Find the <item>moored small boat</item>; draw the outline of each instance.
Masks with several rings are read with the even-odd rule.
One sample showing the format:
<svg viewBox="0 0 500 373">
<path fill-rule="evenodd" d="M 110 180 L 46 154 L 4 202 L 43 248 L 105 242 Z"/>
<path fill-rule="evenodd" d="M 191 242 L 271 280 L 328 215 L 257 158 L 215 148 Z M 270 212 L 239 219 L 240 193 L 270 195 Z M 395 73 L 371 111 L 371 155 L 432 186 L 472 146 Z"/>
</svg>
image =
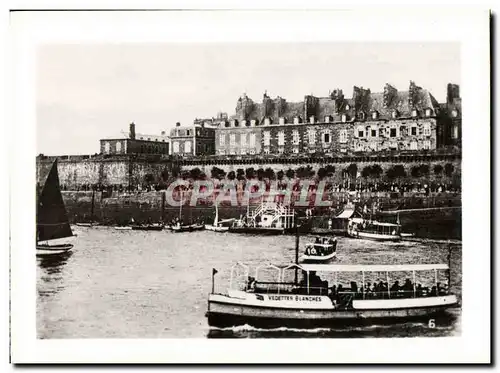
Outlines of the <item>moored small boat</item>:
<svg viewBox="0 0 500 373">
<path fill-rule="evenodd" d="M 132 230 L 154 231 L 160 231 L 164 229 L 164 225 L 159 223 L 157 224 L 139 224 L 133 225 L 131 226 Z"/>
<path fill-rule="evenodd" d="M 171 231 L 179 233 L 182 232 L 187 232 L 200 231 L 205 229 L 205 226 L 202 224 L 195 224 L 185 225 L 177 224 L 170 227 Z"/>
<path fill-rule="evenodd" d="M 117 230 L 132 230 L 132 226 L 115 226 L 114 229 Z"/>
</svg>

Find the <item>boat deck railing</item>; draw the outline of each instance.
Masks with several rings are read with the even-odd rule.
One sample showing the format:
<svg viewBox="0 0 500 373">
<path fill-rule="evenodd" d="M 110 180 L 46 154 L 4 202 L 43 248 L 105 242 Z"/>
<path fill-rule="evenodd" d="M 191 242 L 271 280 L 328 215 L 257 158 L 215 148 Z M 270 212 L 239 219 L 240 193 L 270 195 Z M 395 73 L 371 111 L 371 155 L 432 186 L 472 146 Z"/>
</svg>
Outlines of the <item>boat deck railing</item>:
<svg viewBox="0 0 500 373">
<path fill-rule="evenodd" d="M 348 288 L 344 288 L 340 291 L 330 288 L 322 286 L 304 286 L 300 284 L 277 282 L 259 282 L 251 289 L 247 288 L 244 290 L 265 294 L 282 294 L 311 295 L 320 295 L 329 296 L 333 299 L 338 299 L 348 297 L 355 300 L 395 299 L 402 298 L 419 298 L 450 295 L 450 292 L 445 288 L 436 289 L 434 287 L 430 289 L 426 288 L 411 290 L 392 290 L 374 292 L 372 291 L 357 291 Z"/>
</svg>

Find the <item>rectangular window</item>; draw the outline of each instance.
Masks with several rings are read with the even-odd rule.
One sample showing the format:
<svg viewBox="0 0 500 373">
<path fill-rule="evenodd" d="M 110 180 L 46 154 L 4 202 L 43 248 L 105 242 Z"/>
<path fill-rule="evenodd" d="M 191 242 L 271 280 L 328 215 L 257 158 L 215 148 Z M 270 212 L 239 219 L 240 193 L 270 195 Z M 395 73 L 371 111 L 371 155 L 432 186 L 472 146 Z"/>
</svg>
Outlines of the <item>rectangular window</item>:
<svg viewBox="0 0 500 373">
<path fill-rule="evenodd" d="M 230 146 L 235 146 L 236 144 L 236 135 L 234 134 L 230 134 Z"/>
<path fill-rule="evenodd" d="M 376 129 L 371 129 L 371 137 L 377 137 L 377 133 Z"/>
<path fill-rule="evenodd" d="M 431 127 L 429 123 L 425 123 L 424 126 L 424 136 L 430 136 L 431 134 Z"/>
<path fill-rule="evenodd" d="M 255 133 L 251 133 L 249 139 L 250 147 L 255 147 L 256 145 L 256 137 Z"/>
<path fill-rule="evenodd" d="M 393 138 L 397 136 L 397 129 L 395 128 L 390 128 L 390 137 Z"/>
<path fill-rule="evenodd" d="M 418 143 L 416 141 L 412 141 L 410 144 L 410 150 L 418 150 Z"/>
<path fill-rule="evenodd" d="M 227 134 L 223 133 L 219 135 L 219 145 L 224 146 L 225 144 L 226 135 Z"/>
<path fill-rule="evenodd" d="M 265 131 L 263 134 L 264 147 L 265 146 L 270 146 L 270 133 L 269 131 Z"/>
<path fill-rule="evenodd" d="M 190 130 L 185 131 L 187 132 L 187 136 L 190 136 Z"/>
<path fill-rule="evenodd" d="M 425 140 L 423 144 L 423 148 L 426 150 L 429 150 L 431 147 L 431 142 L 429 140 Z"/>
<path fill-rule="evenodd" d="M 292 143 L 295 145 L 299 145 L 300 141 L 300 137 L 299 132 L 298 130 L 294 130 L 292 133 Z"/>
<path fill-rule="evenodd" d="M 285 135 L 284 131 L 279 131 L 278 134 L 278 145 L 281 146 L 285 145 Z"/>
<path fill-rule="evenodd" d="M 364 138 L 364 131 L 362 130 L 358 130 L 358 137 L 362 138 L 363 136 Z"/>
<path fill-rule="evenodd" d="M 241 134 L 240 135 L 240 142 L 242 147 L 246 147 L 247 145 L 247 134 L 243 133 Z"/>
<path fill-rule="evenodd" d="M 339 142 L 344 143 L 348 142 L 347 141 L 347 129 L 346 131 L 345 129 L 340 131 L 340 137 Z"/>
<path fill-rule="evenodd" d="M 417 128 L 418 127 L 414 126 L 412 127 L 411 128 L 411 135 L 413 136 L 417 136 Z"/>
<path fill-rule="evenodd" d="M 331 140 L 330 133 L 329 132 L 325 132 L 324 134 L 323 132 L 323 143 L 328 144 L 332 141 Z"/>
<path fill-rule="evenodd" d="M 313 130 L 309 130 L 308 132 L 309 144 L 311 145 L 315 145 L 316 141 L 316 132 Z"/>
</svg>

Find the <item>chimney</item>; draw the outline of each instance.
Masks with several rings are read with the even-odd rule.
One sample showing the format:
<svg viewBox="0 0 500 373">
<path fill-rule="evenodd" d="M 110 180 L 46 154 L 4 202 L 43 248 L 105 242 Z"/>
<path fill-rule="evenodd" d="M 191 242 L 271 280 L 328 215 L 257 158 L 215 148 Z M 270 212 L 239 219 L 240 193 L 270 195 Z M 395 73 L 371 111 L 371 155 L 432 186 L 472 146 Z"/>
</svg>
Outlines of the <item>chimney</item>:
<svg viewBox="0 0 500 373">
<path fill-rule="evenodd" d="M 180 127 L 181 123 L 180 125 L 180 122 L 176 122 L 176 127 Z"/>
<path fill-rule="evenodd" d="M 129 137 L 130 139 L 134 139 L 136 138 L 135 129 L 135 124 L 133 121 L 131 124 L 130 122 L 129 131 Z"/>
</svg>

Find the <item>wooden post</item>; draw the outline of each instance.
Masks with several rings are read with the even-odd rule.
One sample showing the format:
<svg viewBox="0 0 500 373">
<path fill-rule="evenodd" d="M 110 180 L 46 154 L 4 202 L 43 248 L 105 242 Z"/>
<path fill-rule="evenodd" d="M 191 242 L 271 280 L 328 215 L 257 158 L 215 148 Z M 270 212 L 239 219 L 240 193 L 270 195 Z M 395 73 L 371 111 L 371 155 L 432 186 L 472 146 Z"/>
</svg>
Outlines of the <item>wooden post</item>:
<svg viewBox="0 0 500 373">
<path fill-rule="evenodd" d="M 299 233 L 299 226 L 297 223 L 295 226 L 296 230 L 296 234 L 295 251 L 295 264 L 298 265 L 298 261 L 299 243 L 300 238 Z M 295 285 L 299 284 L 298 283 L 298 269 L 299 268 L 295 267 Z"/>
</svg>

